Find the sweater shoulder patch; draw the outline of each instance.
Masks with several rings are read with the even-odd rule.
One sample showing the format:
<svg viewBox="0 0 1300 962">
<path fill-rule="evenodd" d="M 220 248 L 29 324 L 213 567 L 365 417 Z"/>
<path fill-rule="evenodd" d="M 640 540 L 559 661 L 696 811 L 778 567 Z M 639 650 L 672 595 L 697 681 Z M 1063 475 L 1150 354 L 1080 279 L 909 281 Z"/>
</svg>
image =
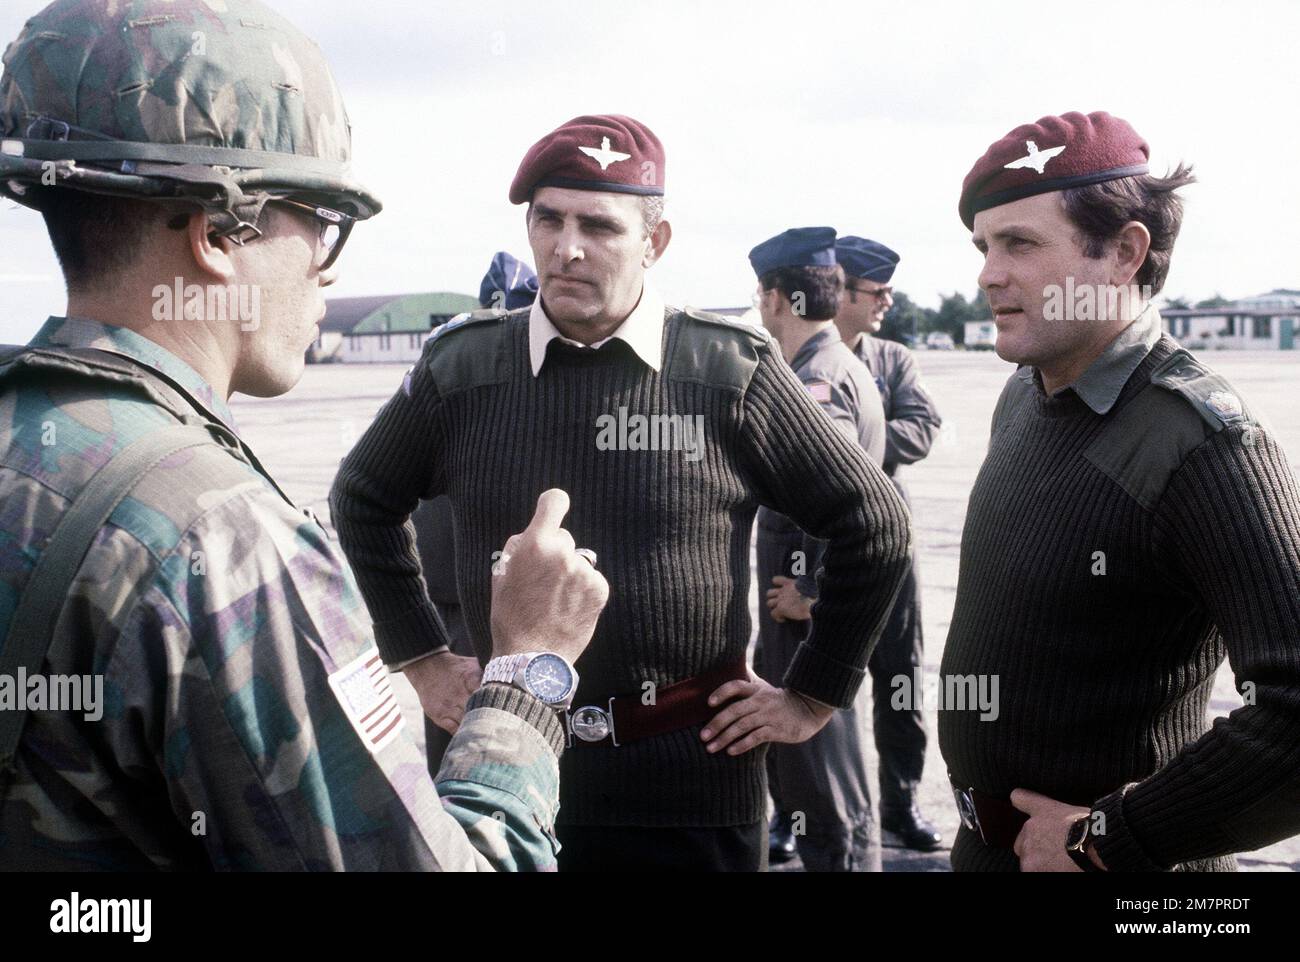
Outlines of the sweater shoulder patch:
<svg viewBox="0 0 1300 962">
<path fill-rule="evenodd" d="M 1152 381 L 1112 415 L 1104 428 L 1083 453 L 1083 457 L 1108 476 L 1148 511 L 1154 511 L 1170 480 L 1192 452 L 1215 430 L 1201 412 L 1195 412 L 1183 392 L 1171 390 Z"/>
<path fill-rule="evenodd" d="M 742 332 L 748 335 L 759 343 L 768 343 L 771 339 L 770 333 L 763 327 L 729 316 L 688 307 L 681 312 L 696 321 Z"/>
<path fill-rule="evenodd" d="M 670 316 L 669 321 L 672 327 L 670 359 L 666 374 L 672 379 L 698 382 L 711 386 L 746 390 L 759 363 L 759 352 L 770 344 L 770 336 L 763 328 L 708 312 L 687 309 Z"/>
<path fill-rule="evenodd" d="M 1172 392 L 1183 399 L 1216 433 L 1227 427 L 1249 421 L 1249 416 L 1240 397 L 1225 378 L 1208 368 L 1184 349 L 1178 349 L 1152 373 L 1151 383 L 1166 391 Z"/>
<path fill-rule="evenodd" d="M 429 342 L 436 341 L 472 325 L 482 324 L 508 316 L 508 312 L 501 309 L 487 308 L 475 311 L 461 313 L 433 330 L 428 337 Z"/>
<path fill-rule="evenodd" d="M 511 313 L 500 309 L 489 308 L 460 315 L 435 329 L 426 342 L 420 363 L 426 365 L 439 393 L 445 396 L 460 390 L 484 384 L 498 383 L 508 376 L 504 349 L 506 342 L 505 333 Z"/>
</svg>

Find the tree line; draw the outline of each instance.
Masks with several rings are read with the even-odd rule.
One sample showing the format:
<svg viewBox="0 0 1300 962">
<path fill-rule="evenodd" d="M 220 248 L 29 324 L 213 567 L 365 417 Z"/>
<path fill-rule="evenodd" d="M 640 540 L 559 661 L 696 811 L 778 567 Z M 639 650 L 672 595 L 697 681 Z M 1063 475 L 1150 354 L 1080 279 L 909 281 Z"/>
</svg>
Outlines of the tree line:
<svg viewBox="0 0 1300 962">
<path fill-rule="evenodd" d="M 936 331 L 949 333 L 956 345 L 963 345 L 965 324 L 969 321 L 988 321 L 992 315 L 984 292 L 977 290 L 974 296 L 969 298 L 958 291 L 942 295 L 938 309 L 924 307 L 913 302 L 905 292 L 896 290 L 893 295 L 894 303 L 884 320 L 879 336 L 906 344 L 925 339 L 926 335 Z M 1214 296 L 1194 303 L 1185 298 L 1165 298 L 1160 308 L 1212 308 L 1226 306 L 1232 302 L 1216 293 Z"/>
</svg>

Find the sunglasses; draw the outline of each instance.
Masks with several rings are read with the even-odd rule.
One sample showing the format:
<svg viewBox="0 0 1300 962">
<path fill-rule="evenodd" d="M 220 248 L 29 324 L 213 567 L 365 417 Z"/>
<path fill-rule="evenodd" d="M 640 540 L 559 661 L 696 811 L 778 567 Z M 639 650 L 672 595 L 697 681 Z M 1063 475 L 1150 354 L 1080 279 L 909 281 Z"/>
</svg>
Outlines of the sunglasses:
<svg viewBox="0 0 1300 962">
<path fill-rule="evenodd" d="M 853 293 L 866 295 L 877 299 L 882 300 L 893 295 L 894 290 L 891 286 L 887 286 L 872 290 L 846 285 L 846 290 Z"/>
</svg>

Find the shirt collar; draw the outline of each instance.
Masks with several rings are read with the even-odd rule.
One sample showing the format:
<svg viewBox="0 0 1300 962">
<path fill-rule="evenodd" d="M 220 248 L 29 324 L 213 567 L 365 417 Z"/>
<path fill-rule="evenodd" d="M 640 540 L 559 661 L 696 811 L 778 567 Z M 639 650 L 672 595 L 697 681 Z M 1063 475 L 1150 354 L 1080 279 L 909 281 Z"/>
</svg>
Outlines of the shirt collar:
<svg viewBox="0 0 1300 962">
<path fill-rule="evenodd" d="M 28 344 L 33 347 L 56 347 L 93 348 L 125 355 L 169 377 L 192 395 L 193 399 L 232 430 L 236 427 L 233 415 L 227 404 L 195 370 L 179 358 L 153 341 L 129 329 L 95 321 L 77 318 L 50 317 Z"/>
<path fill-rule="evenodd" d="M 662 364 L 662 340 L 664 321 L 664 301 L 647 281 L 636 307 L 620 326 L 606 338 L 589 346 L 592 349 L 599 348 L 613 338 L 618 338 L 628 344 L 642 361 L 655 371 L 660 371 Z M 588 347 L 561 334 L 547 315 L 540 294 L 533 303 L 529 317 L 529 349 L 531 368 L 534 377 L 538 376 L 545 360 L 547 345 L 556 338 L 575 346 Z"/>
<path fill-rule="evenodd" d="M 1111 410 L 1128 380 L 1159 339 L 1162 332 L 1162 323 L 1158 310 L 1149 302 L 1139 316 L 1112 341 L 1075 382 L 1062 390 L 1073 390 L 1088 407 L 1099 415 L 1105 415 Z M 1019 377 L 1026 382 L 1042 382 L 1035 368 L 1024 366 L 1018 372 Z"/>
<path fill-rule="evenodd" d="M 831 338 L 840 339 L 837 328 L 833 325 L 811 336 L 800 347 L 790 363 L 790 367 L 797 371 L 802 365 L 806 363 L 819 351 L 823 349 Z"/>
</svg>

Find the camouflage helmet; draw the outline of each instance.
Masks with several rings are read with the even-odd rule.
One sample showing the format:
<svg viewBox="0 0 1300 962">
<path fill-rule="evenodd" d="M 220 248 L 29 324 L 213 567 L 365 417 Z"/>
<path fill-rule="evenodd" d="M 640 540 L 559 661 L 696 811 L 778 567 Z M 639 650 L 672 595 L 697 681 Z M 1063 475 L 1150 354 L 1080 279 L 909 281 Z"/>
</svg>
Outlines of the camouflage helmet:
<svg viewBox="0 0 1300 962">
<path fill-rule="evenodd" d="M 257 0 L 57 0 L 27 22 L 20 36 L 5 50 L 0 81 L 0 192 L 25 205 L 38 207 L 42 189 L 53 186 L 97 193 L 198 202 L 208 213 L 217 232 L 239 240 L 257 235 L 256 224 L 267 199 L 308 194 L 364 220 L 380 211 L 381 203 L 350 174 L 351 130 L 341 97 L 320 49 L 291 24 Z"/>
</svg>

